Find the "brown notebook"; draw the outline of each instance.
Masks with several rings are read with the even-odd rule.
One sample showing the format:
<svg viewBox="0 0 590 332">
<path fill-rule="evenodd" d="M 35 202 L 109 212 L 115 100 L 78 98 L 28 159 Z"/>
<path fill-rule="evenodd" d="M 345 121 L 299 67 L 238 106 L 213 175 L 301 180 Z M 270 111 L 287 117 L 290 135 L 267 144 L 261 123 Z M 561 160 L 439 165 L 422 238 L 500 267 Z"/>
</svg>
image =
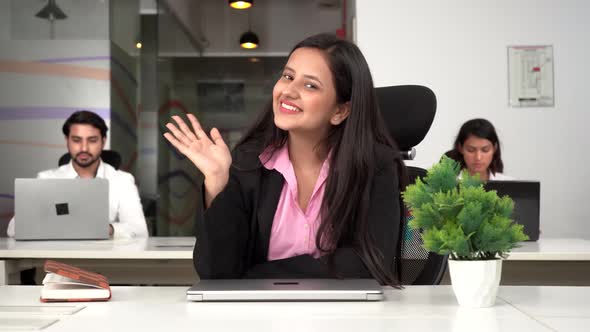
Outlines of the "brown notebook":
<svg viewBox="0 0 590 332">
<path fill-rule="evenodd" d="M 63 263 L 51 260 L 47 260 L 44 265 L 44 269 L 47 273 L 43 281 L 43 286 L 41 292 L 41 302 L 70 302 L 93 301 L 108 301 L 111 297 L 111 292 L 108 280 L 105 276 L 85 270 Z"/>
</svg>

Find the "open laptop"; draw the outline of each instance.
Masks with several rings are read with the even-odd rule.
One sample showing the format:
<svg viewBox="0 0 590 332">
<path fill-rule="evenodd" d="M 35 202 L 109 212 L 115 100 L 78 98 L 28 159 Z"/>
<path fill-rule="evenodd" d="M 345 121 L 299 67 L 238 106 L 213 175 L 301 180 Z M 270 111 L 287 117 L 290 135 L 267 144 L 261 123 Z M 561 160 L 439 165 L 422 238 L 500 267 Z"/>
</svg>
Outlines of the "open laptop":
<svg viewBox="0 0 590 332">
<path fill-rule="evenodd" d="M 108 230 L 109 216 L 108 181 L 104 179 L 15 179 L 15 240 L 22 240 L 106 239 L 109 238 Z"/>
<path fill-rule="evenodd" d="M 534 181 L 488 181 L 485 185 L 486 190 L 496 190 L 499 196 L 508 196 L 512 198 L 515 204 L 513 215 L 513 219 L 518 223 L 524 226 L 524 233 L 529 236 L 529 241 L 534 241 L 538 240 L 540 231 L 540 182 Z"/>
<path fill-rule="evenodd" d="M 253 279 L 202 279 L 187 291 L 187 300 L 192 301 L 378 301 L 384 298 L 382 287 L 374 279 Z"/>
</svg>

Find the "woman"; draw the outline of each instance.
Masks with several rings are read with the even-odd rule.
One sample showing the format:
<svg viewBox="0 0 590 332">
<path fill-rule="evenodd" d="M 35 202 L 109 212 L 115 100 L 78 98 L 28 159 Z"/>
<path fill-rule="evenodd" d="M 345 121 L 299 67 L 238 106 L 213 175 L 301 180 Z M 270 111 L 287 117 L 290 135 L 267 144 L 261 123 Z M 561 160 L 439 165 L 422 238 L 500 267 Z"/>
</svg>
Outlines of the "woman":
<svg viewBox="0 0 590 332">
<path fill-rule="evenodd" d="M 501 157 L 501 153 L 500 142 L 492 123 L 485 119 L 473 119 L 464 123 L 460 129 L 454 144 L 454 149 L 445 154 L 461 164 L 462 169 L 466 169 L 470 175 L 474 175 L 478 174 L 483 181 L 494 180 L 508 180 L 513 179 L 503 174 L 503 163 Z"/>
<path fill-rule="evenodd" d="M 180 118 L 175 116 L 164 136 L 204 174 L 204 214 L 197 221 L 194 257 L 195 267 L 201 278 L 374 278 L 383 284 L 399 286 L 400 228 L 402 216 L 400 196 L 404 167 L 398 150 L 384 128 L 377 104 L 370 70 L 360 50 L 353 44 L 329 34 L 320 34 L 306 39 L 295 46 L 274 88 L 271 102 L 231 154 L 217 129 L 213 128 L 209 138 L 193 115 L 188 115 L 192 129 Z"/>
</svg>

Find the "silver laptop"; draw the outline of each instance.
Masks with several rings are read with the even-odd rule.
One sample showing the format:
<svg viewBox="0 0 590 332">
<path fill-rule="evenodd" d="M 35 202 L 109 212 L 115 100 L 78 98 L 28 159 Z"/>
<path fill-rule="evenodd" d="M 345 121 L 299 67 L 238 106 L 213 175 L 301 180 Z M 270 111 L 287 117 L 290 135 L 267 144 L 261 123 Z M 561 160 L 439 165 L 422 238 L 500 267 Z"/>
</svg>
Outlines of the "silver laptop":
<svg viewBox="0 0 590 332">
<path fill-rule="evenodd" d="M 378 301 L 384 298 L 382 287 L 374 279 L 263 279 L 208 279 L 200 281 L 187 290 L 187 300 L 192 301 Z"/>
<path fill-rule="evenodd" d="M 109 209 L 108 183 L 106 179 L 15 179 L 15 240 L 52 240 L 75 239 L 108 239 Z"/>
</svg>

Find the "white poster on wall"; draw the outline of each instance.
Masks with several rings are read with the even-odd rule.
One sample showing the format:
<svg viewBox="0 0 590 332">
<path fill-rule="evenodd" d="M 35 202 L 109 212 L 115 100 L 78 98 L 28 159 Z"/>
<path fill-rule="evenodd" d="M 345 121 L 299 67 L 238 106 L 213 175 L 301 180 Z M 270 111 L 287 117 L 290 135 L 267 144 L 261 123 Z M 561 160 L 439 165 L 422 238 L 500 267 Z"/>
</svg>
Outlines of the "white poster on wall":
<svg viewBox="0 0 590 332">
<path fill-rule="evenodd" d="M 544 46 L 508 46 L 509 103 L 511 107 L 525 107 L 554 106 L 554 87 L 553 58 L 553 46 L 542 45 Z"/>
</svg>

